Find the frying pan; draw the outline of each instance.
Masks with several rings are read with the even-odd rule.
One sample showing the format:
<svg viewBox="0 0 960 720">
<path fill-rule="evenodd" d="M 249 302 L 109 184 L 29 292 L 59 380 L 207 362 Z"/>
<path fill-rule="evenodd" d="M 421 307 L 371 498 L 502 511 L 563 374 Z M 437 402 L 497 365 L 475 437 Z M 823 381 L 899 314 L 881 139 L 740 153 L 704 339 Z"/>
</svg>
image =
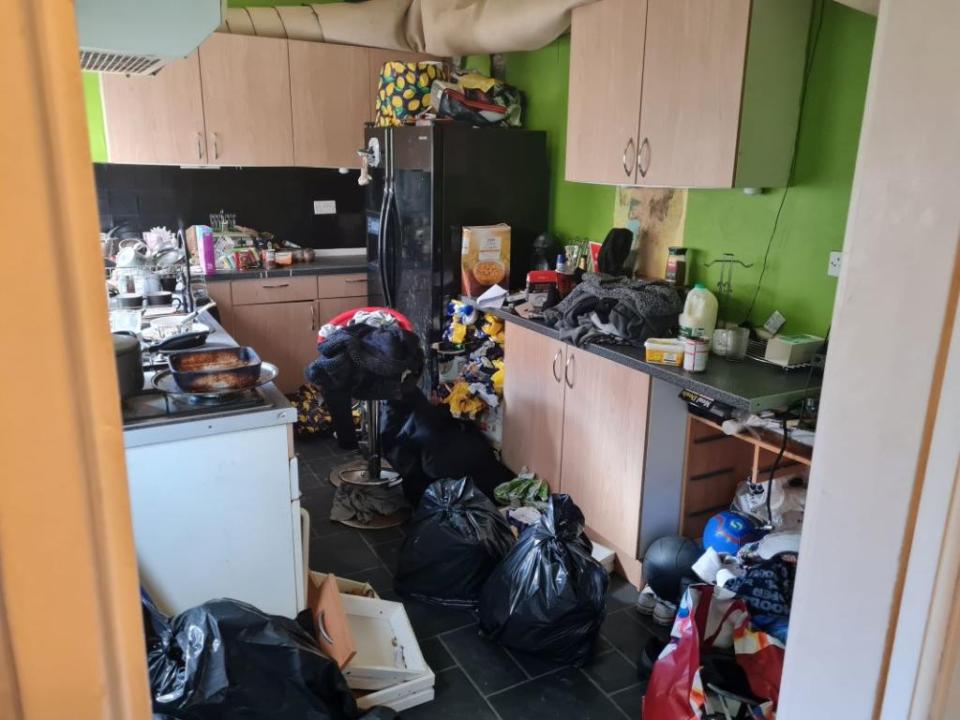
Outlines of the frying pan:
<svg viewBox="0 0 960 720">
<path fill-rule="evenodd" d="M 202 393 L 233 390 L 239 391 L 256 385 L 260 378 L 261 359 L 251 347 L 232 347 L 207 350 L 181 352 L 168 356 L 168 363 L 174 380 L 180 389 L 189 393 Z"/>
</svg>

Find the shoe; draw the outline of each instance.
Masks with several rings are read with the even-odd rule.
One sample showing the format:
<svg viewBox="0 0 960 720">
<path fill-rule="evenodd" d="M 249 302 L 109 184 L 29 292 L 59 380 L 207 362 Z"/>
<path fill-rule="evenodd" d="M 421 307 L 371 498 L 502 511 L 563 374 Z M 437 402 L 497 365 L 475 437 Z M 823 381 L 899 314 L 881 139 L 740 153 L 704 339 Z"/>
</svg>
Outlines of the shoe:
<svg viewBox="0 0 960 720">
<path fill-rule="evenodd" d="M 649 585 L 646 585 L 637 598 L 637 611 L 642 614 L 647 615 L 652 615 L 659 601 L 659 599 Z"/>
<path fill-rule="evenodd" d="M 657 603 L 653 611 L 653 619 L 654 623 L 664 626 L 671 626 L 674 622 L 678 607 L 674 604 L 660 599 Z"/>
</svg>

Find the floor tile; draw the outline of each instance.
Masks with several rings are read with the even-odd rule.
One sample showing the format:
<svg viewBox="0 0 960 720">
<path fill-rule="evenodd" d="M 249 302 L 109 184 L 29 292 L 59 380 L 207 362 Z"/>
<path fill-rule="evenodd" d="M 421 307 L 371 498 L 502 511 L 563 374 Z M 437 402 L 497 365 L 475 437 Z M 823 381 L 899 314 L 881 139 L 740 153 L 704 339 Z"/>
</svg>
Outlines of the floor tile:
<svg viewBox="0 0 960 720">
<path fill-rule="evenodd" d="M 456 663 L 448 651 L 439 638 L 436 637 L 420 642 L 420 649 L 428 665 L 435 674 L 452 667 L 456 667 Z"/>
<path fill-rule="evenodd" d="M 655 635 L 639 621 L 639 615 L 634 609 L 625 609 L 618 612 L 609 614 L 603 624 L 601 632 L 605 639 L 617 648 L 635 664 L 648 640 Z"/>
<path fill-rule="evenodd" d="M 370 545 L 378 545 L 395 542 L 404 538 L 405 536 L 404 526 L 397 526 L 383 529 L 358 529 L 358 531 Z"/>
<path fill-rule="evenodd" d="M 628 687 L 638 682 L 637 670 L 634 664 L 627 661 L 618 651 L 612 650 L 611 651 L 594 657 L 593 661 L 583 669 L 604 692 L 611 693 Z"/>
<path fill-rule="evenodd" d="M 384 565 L 390 572 L 395 573 L 397 568 L 397 564 L 401 547 L 404 541 L 403 539 L 399 539 L 373 546 L 374 551 Z"/>
<path fill-rule="evenodd" d="M 613 612 L 625 607 L 635 607 L 639 592 L 630 582 L 615 574 L 610 576 L 610 581 L 607 596 L 607 612 Z"/>
<path fill-rule="evenodd" d="M 402 712 L 402 720 L 497 720 L 496 716 L 461 670 L 456 667 L 437 674 L 435 688 L 436 700 Z M 520 716 L 514 716 L 516 720 L 520 720 Z"/>
<path fill-rule="evenodd" d="M 468 627 L 452 633 L 445 634 L 442 638 L 443 643 L 460 666 L 484 695 L 499 691 L 526 680 L 527 676 L 520 667 L 501 646 L 480 636 L 476 627 Z"/>
<path fill-rule="evenodd" d="M 345 576 L 349 579 L 369 583 L 383 600 L 400 601 L 399 597 L 394 590 L 393 585 L 393 576 L 384 567 L 378 567 L 373 569 L 362 571 Z"/>
<path fill-rule="evenodd" d="M 631 718 L 635 720 L 641 720 L 642 716 L 642 705 L 644 693 L 644 688 L 640 685 L 635 685 L 624 690 L 611 695 L 611 699 Z"/>
<path fill-rule="evenodd" d="M 540 720 L 550 719 L 591 720 L 624 720 L 621 712 L 579 669 L 567 668 L 525 683 L 518 687 L 493 695 L 488 699 L 502 718 Z"/>
<path fill-rule="evenodd" d="M 557 663 L 543 658 L 537 655 L 520 651 L 511 648 L 507 650 L 511 655 L 530 677 L 537 677 L 564 667 L 569 667 L 569 665 L 561 663 Z M 613 646 L 602 637 L 598 637 L 594 649 L 594 654 L 599 654 L 611 650 Z"/>
<path fill-rule="evenodd" d="M 462 610 L 442 607 L 404 598 L 403 603 L 418 639 L 430 638 L 442 633 L 461 628 L 470 625 L 475 625 L 476 621 L 472 613 Z"/>
<path fill-rule="evenodd" d="M 347 576 L 362 570 L 378 567 L 379 559 L 353 530 L 347 528 L 342 532 L 318 536 L 316 533 L 311 539 L 309 565 L 313 570 Z"/>
<path fill-rule="evenodd" d="M 666 626 L 655 623 L 650 615 L 644 615 L 634 611 L 633 617 L 650 633 L 665 642 L 669 640 L 672 625 Z"/>
</svg>

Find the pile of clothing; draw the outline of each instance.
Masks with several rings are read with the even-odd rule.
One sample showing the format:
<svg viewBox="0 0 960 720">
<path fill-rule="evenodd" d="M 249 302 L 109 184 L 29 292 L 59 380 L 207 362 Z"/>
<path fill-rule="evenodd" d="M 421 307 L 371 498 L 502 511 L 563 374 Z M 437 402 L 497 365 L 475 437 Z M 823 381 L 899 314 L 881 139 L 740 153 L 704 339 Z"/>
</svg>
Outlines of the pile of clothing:
<svg viewBox="0 0 960 720">
<path fill-rule="evenodd" d="M 482 314 L 474 304 L 453 300 L 447 307 L 447 323 L 441 345 L 437 348 L 442 358 L 438 385 L 436 392 L 440 402 L 448 406 L 453 417 L 473 420 L 494 443 L 499 440 L 500 415 L 499 411 L 503 394 L 504 366 L 504 322 L 492 314 Z"/>
<path fill-rule="evenodd" d="M 345 327 L 334 328 L 318 347 L 318 357 L 306 370 L 307 379 L 322 389 L 324 401 L 329 411 L 340 447 L 356 448 L 357 442 L 352 410 L 353 400 L 383 400 L 400 399 L 416 386 L 424 365 L 424 356 L 418 337 L 394 322 L 385 322 L 380 318 L 370 317 L 370 322 L 358 321 Z"/>
<path fill-rule="evenodd" d="M 603 343 L 641 346 L 648 338 L 670 336 L 685 305 L 678 287 L 665 282 L 616 278 L 608 275 L 588 273 L 580 284 L 560 303 L 544 311 L 545 322 L 560 331 L 560 338 L 580 346 L 590 343 Z"/>
</svg>

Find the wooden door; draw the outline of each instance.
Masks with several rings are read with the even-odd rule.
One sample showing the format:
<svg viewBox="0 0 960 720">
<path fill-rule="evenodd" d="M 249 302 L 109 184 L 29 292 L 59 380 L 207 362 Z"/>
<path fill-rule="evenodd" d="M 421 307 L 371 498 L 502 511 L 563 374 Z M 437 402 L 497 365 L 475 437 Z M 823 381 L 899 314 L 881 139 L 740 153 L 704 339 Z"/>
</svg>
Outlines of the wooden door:
<svg viewBox="0 0 960 720">
<path fill-rule="evenodd" d="M 635 178 L 638 143 L 637 135 L 640 112 L 642 79 L 644 74 L 644 52 L 647 0 L 601 0 L 574 9 L 572 19 L 565 179 L 572 181 L 612 184 L 632 184 Z"/>
<path fill-rule="evenodd" d="M 502 449 L 504 463 L 517 473 L 525 466 L 547 481 L 554 492 L 561 491 L 560 459 L 563 436 L 564 391 L 562 377 L 566 346 L 562 342 L 507 322 L 505 344 L 504 420 Z"/>
<path fill-rule="evenodd" d="M 129 76 L 107 73 L 101 75 L 101 83 L 109 161 L 115 163 L 187 165 L 204 164 L 207 156 L 198 53 L 194 52 L 186 58 L 170 63 L 154 76 Z"/>
<path fill-rule="evenodd" d="M 731 187 L 734 181 L 742 91 L 751 0 L 649 0 L 644 64 L 637 185 L 676 187 Z"/>
<path fill-rule="evenodd" d="M 566 389 L 564 408 L 564 431 L 561 468 L 563 492 L 570 494 L 583 511 L 589 531 L 603 543 L 612 545 L 631 580 L 636 581 L 630 567 L 635 565 L 638 544 L 650 379 L 648 375 L 569 346 L 564 374 Z"/>
<path fill-rule="evenodd" d="M 200 66 L 209 163 L 220 165 L 257 166 L 287 166 L 294 165 L 289 62 L 286 40 L 281 39 L 214 33 L 200 48 Z"/>
<path fill-rule="evenodd" d="M 361 165 L 356 151 L 364 145 L 364 123 L 369 119 L 372 100 L 368 75 L 368 49 L 358 47 L 290 40 L 289 44 L 294 153 L 294 161 L 297 166 L 357 168 Z"/>
<path fill-rule="evenodd" d="M 408 62 L 441 61 L 441 59 L 427 54 L 404 51 L 385 50 L 374 48 L 367 49 L 369 101 L 366 119 L 372 122 L 376 117 L 375 99 L 378 93 L 380 72 L 384 63 L 391 61 Z"/>
<path fill-rule="evenodd" d="M 239 344 L 252 346 L 263 360 L 275 364 L 280 372 L 276 385 L 285 393 L 295 392 L 304 382 L 304 369 L 316 358 L 317 301 L 299 301 L 301 302 L 277 303 L 236 307 L 233 312 L 231 334 Z"/>
</svg>

